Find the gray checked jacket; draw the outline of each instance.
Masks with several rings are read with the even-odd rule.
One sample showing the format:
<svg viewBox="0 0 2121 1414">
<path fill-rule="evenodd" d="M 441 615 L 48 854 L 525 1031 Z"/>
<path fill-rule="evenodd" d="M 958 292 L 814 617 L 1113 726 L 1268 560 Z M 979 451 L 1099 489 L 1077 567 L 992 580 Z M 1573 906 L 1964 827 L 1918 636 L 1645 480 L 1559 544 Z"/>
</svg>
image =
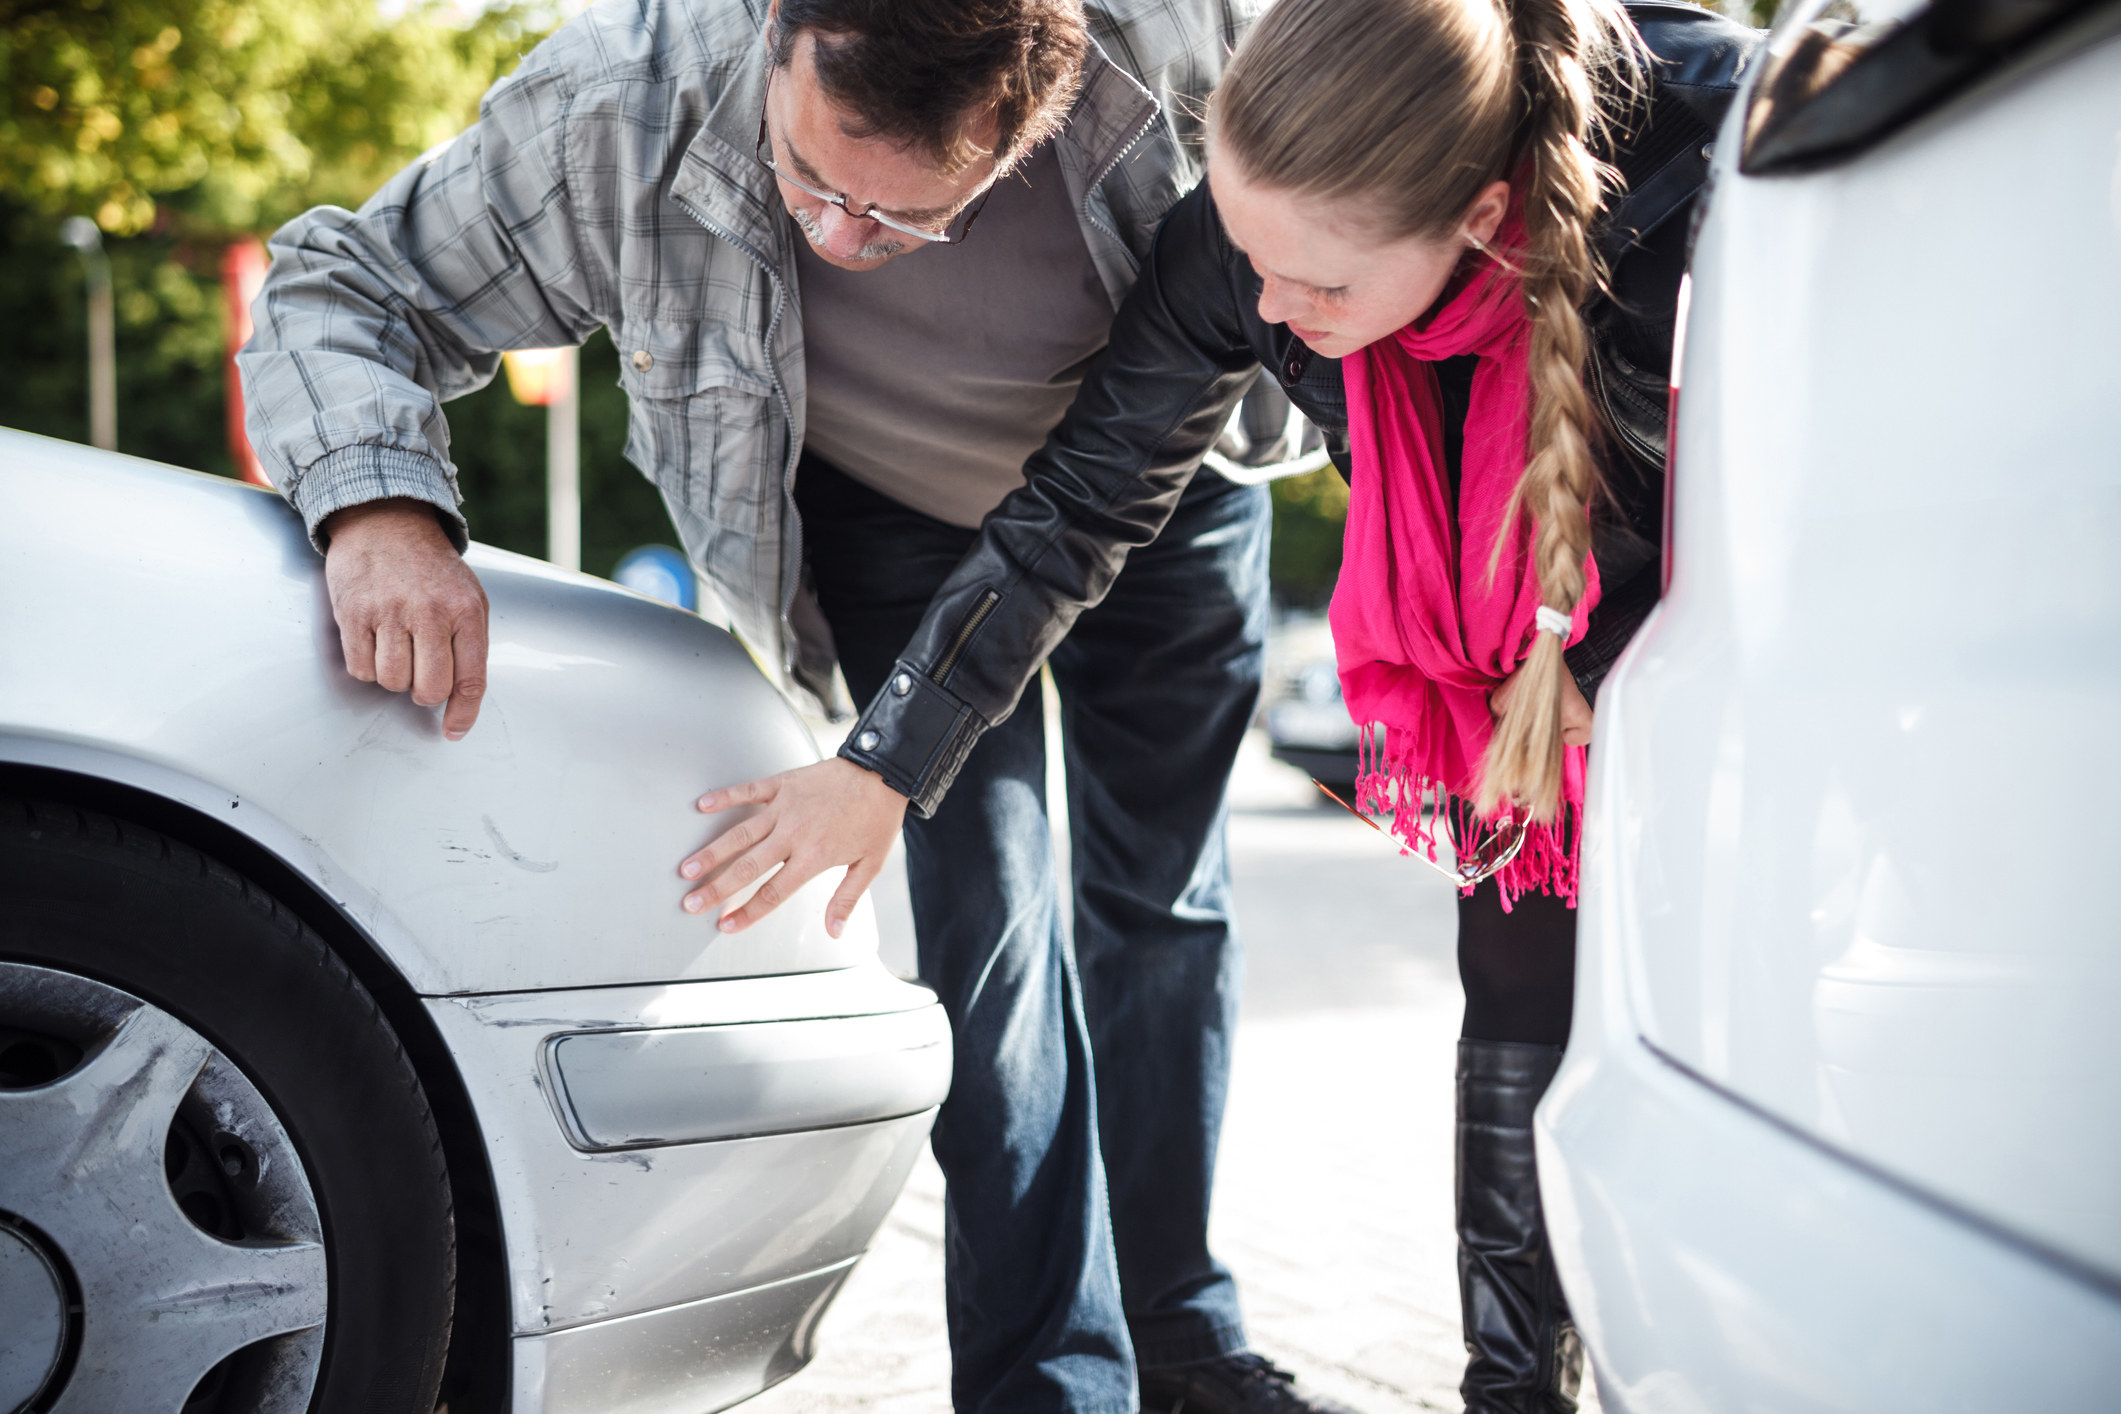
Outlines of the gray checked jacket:
<svg viewBox="0 0 2121 1414">
<path fill-rule="evenodd" d="M 767 71 L 760 0 L 602 0 L 539 46 L 484 98 L 478 123 L 403 170 L 356 213 L 320 207 L 289 223 L 271 238 L 272 267 L 253 312 L 257 334 L 239 356 L 251 440 L 272 478 L 312 531 L 338 508 L 392 496 L 436 505 L 461 545 L 466 536 L 442 403 L 486 385 L 505 350 L 578 344 L 601 326 L 615 339 L 630 407 L 626 457 L 658 486 L 689 553 L 763 660 L 826 701 L 834 659 L 829 632 L 801 580 L 802 541 L 791 489 L 805 424 L 804 336 L 792 236 L 770 175 L 753 159 Z M 1199 124 L 1205 98 L 1263 0 L 1089 0 L 1094 49 L 1057 157 L 1089 251 L 1117 309 L 1164 214 L 1203 174 Z"/>
</svg>

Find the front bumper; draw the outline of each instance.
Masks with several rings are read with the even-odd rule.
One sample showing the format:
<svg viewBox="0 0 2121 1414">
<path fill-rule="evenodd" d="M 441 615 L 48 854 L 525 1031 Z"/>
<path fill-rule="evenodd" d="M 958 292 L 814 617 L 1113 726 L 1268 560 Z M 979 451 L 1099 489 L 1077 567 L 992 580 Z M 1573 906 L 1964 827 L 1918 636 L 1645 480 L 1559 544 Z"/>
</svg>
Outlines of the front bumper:
<svg viewBox="0 0 2121 1414">
<path fill-rule="evenodd" d="M 691 1414 L 728 1408 L 793 1374 L 812 1358 L 817 1323 L 855 1264 L 851 1257 L 824 1270 L 748 1290 L 515 1340 L 512 1378 L 514 1411 L 548 1411 L 552 1414 Z"/>
<path fill-rule="evenodd" d="M 503 1221 L 510 1292 L 516 1414 L 631 1413 L 725 1408 L 788 1375 L 808 1360 L 815 1324 L 897 1197 L 949 1083 L 949 1030 L 931 993 L 872 966 L 831 972 L 727 981 L 428 999 L 427 1005 L 454 1054 L 478 1115 Z"/>
</svg>

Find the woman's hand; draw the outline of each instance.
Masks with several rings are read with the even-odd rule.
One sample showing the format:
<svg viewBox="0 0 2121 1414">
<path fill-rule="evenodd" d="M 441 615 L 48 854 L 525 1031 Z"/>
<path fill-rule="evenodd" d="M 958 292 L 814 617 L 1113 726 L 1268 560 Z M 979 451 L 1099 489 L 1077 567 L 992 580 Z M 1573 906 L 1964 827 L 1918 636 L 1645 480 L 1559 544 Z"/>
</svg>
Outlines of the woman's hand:
<svg viewBox="0 0 2121 1414">
<path fill-rule="evenodd" d="M 739 806 L 764 807 L 680 863 L 679 874 L 687 880 L 710 880 L 684 897 L 683 908 L 701 914 L 771 874 L 745 906 L 721 917 L 718 926 L 725 933 L 739 932 L 768 915 L 814 877 L 832 867 L 847 865 L 843 880 L 826 906 L 826 927 L 831 937 L 838 938 L 857 901 L 879 874 L 900 829 L 908 801 L 873 772 L 836 756 L 821 762 L 760 780 L 713 791 L 700 797 L 696 808 L 708 814 Z"/>
<path fill-rule="evenodd" d="M 1565 746 L 1587 746 L 1591 743 L 1594 718 L 1593 710 L 1570 674 L 1563 672 L 1562 737 Z M 1503 714 L 1524 670 L 1521 666 L 1490 694 L 1491 711 L 1498 717 Z"/>
</svg>

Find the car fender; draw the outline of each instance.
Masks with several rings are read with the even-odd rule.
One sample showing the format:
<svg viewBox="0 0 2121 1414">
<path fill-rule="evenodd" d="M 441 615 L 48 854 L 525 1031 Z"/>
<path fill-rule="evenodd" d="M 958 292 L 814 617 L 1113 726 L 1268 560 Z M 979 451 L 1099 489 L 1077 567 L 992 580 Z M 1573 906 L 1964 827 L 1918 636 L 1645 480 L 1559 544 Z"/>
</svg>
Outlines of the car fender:
<svg viewBox="0 0 2121 1414">
<path fill-rule="evenodd" d="M 821 925 L 828 874 L 755 928 L 731 938 L 681 909 L 677 860 L 732 822 L 693 810 L 699 791 L 817 760 L 807 728 L 732 637 L 702 620 L 614 586 L 481 545 L 467 555 L 492 601 L 488 696 L 478 724 L 461 743 L 445 740 L 434 710 L 345 673 L 319 558 L 284 500 L 254 487 L 21 433 L 0 431 L 0 665 L 0 760 L 91 775 L 159 795 L 222 821 L 283 861 L 368 935 L 417 992 L 430 995 L 646 983 L 812 971 L 856 965 L 874 956 L 874 924 L 865 907 L 836 940 Z"/>
</svg>

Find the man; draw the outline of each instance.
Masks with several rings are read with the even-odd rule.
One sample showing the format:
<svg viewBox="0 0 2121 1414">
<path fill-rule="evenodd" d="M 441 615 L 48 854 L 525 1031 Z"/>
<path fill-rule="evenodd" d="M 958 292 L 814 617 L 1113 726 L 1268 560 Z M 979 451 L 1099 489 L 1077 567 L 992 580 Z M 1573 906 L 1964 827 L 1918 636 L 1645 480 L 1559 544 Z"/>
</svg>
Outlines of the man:
<svg viewBox="0 0 2121 1414">
<path fill-rule="evenodd" d="M 254 442 L 323 553 L 348 671 L 442 709 L 451 740 L 473 728 L 484 688 L 485 600 L 468 568 L 440 402 L 489 381 L 501 349 L 560 345 L 611 329 L 631 406 L 628 456 L 657 482 L 690 552 L 762 658 L 823 699 L 836 659 L 856 696 L 925 701 L 891 666 L 940 586 L 1068 403 L 1165 211 L 1198 180 L 1198 107 L 1251 14 L 1248 0 L 1124 0 L 1086 16 L 1077 0 L 782 0 L 762 18 L 735 0 L 611 0 L 566 27 L 489 94 L 477 126 L 399 175 L 357 214 L 319 209 L 282 230 L 242 360 Z M 1076 865 L 1074 958 L 1064 944 L 1043 796 L 1043 739 L 1035 712 L 959 732 L 953 769 L 915 786 L 866 729 L 868 760 L 826 763 L 863 780 L 873 809 L 903 812 L 922 977 L 941 995 L 956 1029 L 956 1082 L 932 1141 L 949 1182 L 947 1300 L 959 1410 L 1115 1410 L 1306 1409 L 1286 1376 L 1246 1350 L 1233 1281 L 1206 1251 L 1206 1217 L 1237 982 L 1221 831 L 1224 781 L 1257 695 L 1264 625 L 1267 510 L 1262 493 L 1204 475 L 1166 529 L 1051 658 L 1062 696 Z M 722 881 L 693 869 L 693 911 Z M 882 859 L 848 870 L 849 905 Z"/>
</svg>

